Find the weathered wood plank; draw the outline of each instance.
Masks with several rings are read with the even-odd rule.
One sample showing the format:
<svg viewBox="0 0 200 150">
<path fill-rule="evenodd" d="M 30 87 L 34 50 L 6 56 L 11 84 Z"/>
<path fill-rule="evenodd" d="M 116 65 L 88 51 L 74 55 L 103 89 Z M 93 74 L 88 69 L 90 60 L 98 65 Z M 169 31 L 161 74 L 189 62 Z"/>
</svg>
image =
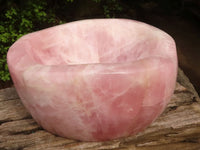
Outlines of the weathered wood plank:
<svg viewBox="0 0 200 150">
<path fill-rule="evenodd" d="M 10 87 L 12 88 L 1 89 L 0 92 L 0 102 L 3 101 L 15 99 L 19 98 L 17 93 L 16 92 L 14 87 Z"/>
<path fill-rule="evenodd" d="M 23 120 L 21 119 L 29 118 L 31 117 L 27 111 L 24 107 L 19 99 L 12 99 L 14 100 L 10 100 L 2 101 L 0 103 L 0 124 L 8 121 Z"/>
<path fill-rule="evenodd" d="M 176 150 L 180 149 L 187 150 L 200 150 L 200 101 L 197 93 L 189 81 L 185 76 L 181 70 L 179 70 L 176 87 L 174 94 L 170 102 L 162 115 L 145 130 L 135 136 L 133 136 L 116 140 L 103 142 L 82 142 L 64 138 L 56 136 L 43 130 L 31 117 L 24 107 L 20 101 L 14 88 L 11 88 L 0 90 L 0 150 L 5 150 L 64 150 L 68 149 L 73 150 L 81 149 L 94 150 L 153 150 Z"/>
</svg>

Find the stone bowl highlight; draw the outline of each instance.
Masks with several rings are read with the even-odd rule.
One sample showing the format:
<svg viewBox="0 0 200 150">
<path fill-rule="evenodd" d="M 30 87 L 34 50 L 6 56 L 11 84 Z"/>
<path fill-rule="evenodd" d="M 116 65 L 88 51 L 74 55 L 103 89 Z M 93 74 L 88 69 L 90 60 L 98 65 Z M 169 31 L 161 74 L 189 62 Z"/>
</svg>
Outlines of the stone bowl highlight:
<svg viewBox="0 0 200 150">
<path fill-rule="evenodd" d="M 110 140 L 127 136 L 133 135 L 144 129 L 161 114 L 169 101 L 174 90 L 177 72 L 177 58 L 175 42 L 168 34 L 154 27 L 144 23 L 132 20 L 122 19 L 92 19 L 90 20 L 83 20 L 56 26 L 28 34 L 22 37 L 13 44 L 10 48 L 7 55 L 7 60 L 10 73 L 17 91 L 24 105 L 38 124 L 48 131 L 52 133 L 63 137 L 85 141 L 99 141 Z"/>
</svg>

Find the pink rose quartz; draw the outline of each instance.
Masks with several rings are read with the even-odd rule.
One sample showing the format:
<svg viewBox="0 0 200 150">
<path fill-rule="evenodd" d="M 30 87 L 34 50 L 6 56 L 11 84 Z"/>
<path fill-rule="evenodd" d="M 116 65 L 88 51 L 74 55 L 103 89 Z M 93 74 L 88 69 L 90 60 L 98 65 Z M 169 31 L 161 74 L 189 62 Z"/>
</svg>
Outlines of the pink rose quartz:
<svg viewBox="0 0 200 150">
<path fill-rule="evenodd" d="M 9 69 L 17 91 L 23 103 L 32 116 L 42 127 L 50 132 L 64 137 L 86 141 L 95 141 L 110 140 L 135 134 L 142 130 L 146 127 L 160 115 L 169 101 L 174 90 L 177 72 L 177 60 L 176 49 L 174 41 L 168 34 L 156 28 L 141 22 L 123 19 L 94 19 L 90 20 L 78 21 L 57 26 L 46 29 L 25 35 L 13 44 L 9 50 L 7 58 Z"/>
</svg>

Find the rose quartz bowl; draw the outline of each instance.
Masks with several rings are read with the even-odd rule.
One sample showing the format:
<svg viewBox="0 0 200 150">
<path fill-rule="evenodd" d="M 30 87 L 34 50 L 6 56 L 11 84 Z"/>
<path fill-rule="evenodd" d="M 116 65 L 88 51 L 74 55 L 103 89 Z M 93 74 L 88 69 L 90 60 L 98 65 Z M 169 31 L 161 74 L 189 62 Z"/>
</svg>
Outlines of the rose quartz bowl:
<svg viewBox="0 0 200 150">
<path fill-rule="evenodd" d="M 10 47 L 7 58 L 10 73 L 17 91 L 23 103 L 34 119 L 45 129 L 50 132 L 64 137 L 86 141 L 96 141 L 109 140 L 136 134 L 141 131 L 146 127 L 160 115 L 169 101 L 174 90 L 177 72 L 177 60 L 176 49 L 174 41 L 168 34 L 152 26 L 137 21 L 122 19 L 93 19 L 91 20 L 78 21 L 57 26 L 25 35 L 17 41 Z"/>
</svg>

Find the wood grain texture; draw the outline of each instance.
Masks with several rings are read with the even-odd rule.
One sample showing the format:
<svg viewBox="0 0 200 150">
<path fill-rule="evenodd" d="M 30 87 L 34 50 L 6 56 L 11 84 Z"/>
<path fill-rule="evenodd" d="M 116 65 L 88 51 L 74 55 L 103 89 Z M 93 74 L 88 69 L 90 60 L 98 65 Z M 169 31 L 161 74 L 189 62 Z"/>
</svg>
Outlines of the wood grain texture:
<svg viewBox="0 0 200 150">
<path fill-rule="evenodd" d="M 82 142 L 64 138 L 56 136 L 43 130 L 32 118 L 26 110 L 22 104 L 14 88 L 9 88 L 0 90 L 0 150 L 64 150 L 68 149 L 73 150 L 85 149 L 90 150 L 180 150 L 200 150 L 200 101 L 197 93 L 194 89 L 192 85 L 182 71 L 179 69 L 175 91 L 170 102 L 165 110 L 159 118 L 154 122 L 146 129 L 142 132 L 134 136 L 129 137 L 111 141 L 101 142 Z"/>
</svg>

